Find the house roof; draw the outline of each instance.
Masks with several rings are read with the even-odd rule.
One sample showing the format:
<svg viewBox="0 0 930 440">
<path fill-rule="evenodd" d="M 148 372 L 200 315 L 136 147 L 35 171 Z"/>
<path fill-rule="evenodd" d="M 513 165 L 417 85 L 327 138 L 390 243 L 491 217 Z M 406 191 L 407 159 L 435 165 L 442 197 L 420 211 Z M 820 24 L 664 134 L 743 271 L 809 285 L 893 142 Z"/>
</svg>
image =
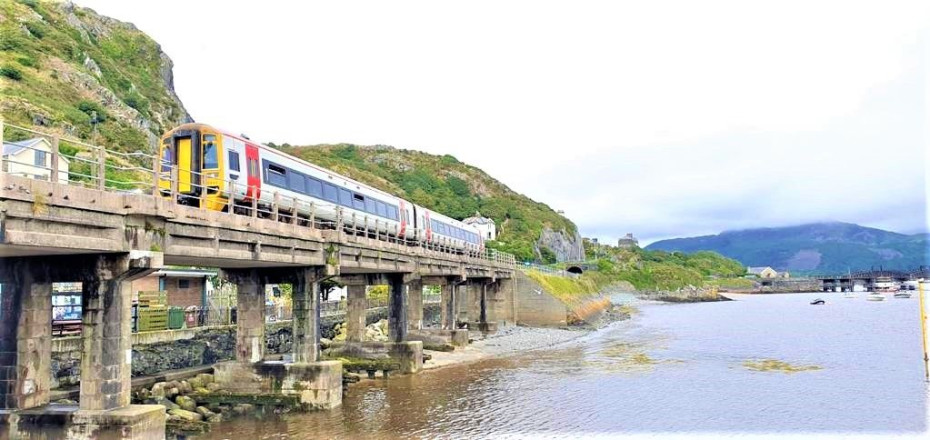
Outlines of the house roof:
<svg viewBox="0 0 930 440">
<path fill-rule="evenodd" d="M 747 272 L 751 274 L 756 274 L 756 275 L 760 274 L 767 269 L 772 270 L 771 267 L 763 266 L 759 267 L 749 267 L 747 268 Z"/>
<path fill-rule="evenodd" d="M 26 149 L 36 148 L 36 145 L 49 142 L 45 139 L 40 137 L 14 142 L 4 142 L 3 145 L 2 156 L 8 156 L 17 154 Z M 59 160 L 67 163 L 71 162 L 63 155 L 59 155 Z"/>
<path fill-rule="evenodd" d="M 492 219 L 481 216 L 479 212 L 475 212 L 475 216 L 469 217 L 464 219 L 463 222 L 467 224 L 474 224 L 483 225 L 492 224 L 496 223 Z"/>
<path fill-rule="evenodd" d="M 35 145 L 44 141 L 44 139 L 40 138 L 33 138 L 25 140 L 16 142 L 4 142 L 2 154 L 3 156 L 12 155 L 16 154 L 25 149 L 34 147 Z"/>
</svg>

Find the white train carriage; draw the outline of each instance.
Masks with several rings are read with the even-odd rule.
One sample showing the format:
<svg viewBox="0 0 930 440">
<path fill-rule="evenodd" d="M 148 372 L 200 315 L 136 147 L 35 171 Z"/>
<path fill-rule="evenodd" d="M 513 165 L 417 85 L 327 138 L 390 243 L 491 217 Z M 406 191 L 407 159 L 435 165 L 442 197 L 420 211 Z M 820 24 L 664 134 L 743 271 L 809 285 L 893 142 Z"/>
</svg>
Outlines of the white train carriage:
<svg viewBox="0 0 930 440">
<path fill-rule="evenodd" d="M 161 144 L 162 173 L 159 186 L 163 195 L 170 195 L 170 179 L 165 172 L 175 168 L 179 200 L 184 203 L 203 205 L 206 209 L 227 210 L 234 205 L 240 210 L 249 210 L 254 200 L 260 212 L 269 213 L 274 202 L 285 219 L 296 214 L 302 221 L 311 220 L 335 223 L 340 212 L 343 224 L 368 233 L 402 238 L 411 243 L 423 244 L 461 251 L 477 252 L 483 249 L 483 238 L 474 227 L 411 203 L 395 196 L 245 138 L 202 124 L 184 124 L 166 133 Z"/>
</svg>

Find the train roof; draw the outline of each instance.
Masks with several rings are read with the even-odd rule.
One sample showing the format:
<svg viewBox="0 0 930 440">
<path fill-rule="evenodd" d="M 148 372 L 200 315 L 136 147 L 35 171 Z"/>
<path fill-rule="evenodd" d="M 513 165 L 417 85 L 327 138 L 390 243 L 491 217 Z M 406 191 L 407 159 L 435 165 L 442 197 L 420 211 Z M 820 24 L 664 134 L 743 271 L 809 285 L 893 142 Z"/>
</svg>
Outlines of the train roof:
<svg viewBox="0 0 930 440">
<path fill-rule="evenodd" d="M 279 150 L 233 133 L 228 130 L 221 129 L 204 123 L 187 123 L 175 127 L 169 131 L 172 131 L 183 128 L 207 128 L 262 149 L 270 150 L 305 165 L 330 174 L 351 183 L 392 198 L 402 200 L 410 205 L 414 205 L 421 209 L 428 211 L 472 229 L 477 233 L 477 228 L 460 220 L 455 219 L 438 212 L 428 209 L 395 195 L 363 183 L 342 175 L 331 170 L 312 163 Z"/>
</svg>

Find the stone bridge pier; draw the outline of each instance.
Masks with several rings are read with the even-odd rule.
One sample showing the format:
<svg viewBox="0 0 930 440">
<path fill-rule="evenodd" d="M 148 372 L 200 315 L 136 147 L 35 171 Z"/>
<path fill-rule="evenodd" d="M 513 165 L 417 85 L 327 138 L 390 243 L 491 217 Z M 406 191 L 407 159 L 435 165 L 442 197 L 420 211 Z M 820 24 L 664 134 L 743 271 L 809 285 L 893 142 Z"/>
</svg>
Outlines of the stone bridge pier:
<svg viewBox="0 0 930 440">
<path fill-rule="evenodd" d="M 461 298 L 456 298 L 458 310 L 454 314 L 457 326 L 487 332 L 495 332 L 500 325 L 512 324 L 516 322 L 516 313 L 514 289 L 515 285 L 512 278 L 473 278 L 459 288 L 462 292 Z"/>
<path fill-rule="evenodd" d="M 236 360 L 219 363 L 214 366 L 215 380 L 234 394 L 253 395 L 286 396 L 304 409 L 332 409 L 342 404 L 342 364 L 337 361 L 321 361 L 319 343 L 320 303 L 320 282 L 331 277 L 332 267 L 320 267 L 223 269 L 220 275 L 237 286 L 237 321 Z M 281 361 L 264 360 L 265 334 L 265 284 L 291 284 L 293 295 L 293 352 L 289 359 Z"/>
<path fill-rule="evenodd" d="M 389 359 L 396 361 L 400 373 L 415 373 L 423 367 L 422 342 L 410 338 L 411 315 L 422 324 L 422 286 L 420 278 L 410 274 L 392 273 L 390 274 L 365 274 L 343 275 L 339 277 L 339 282 L 347 287 L 346 343 L 342 344 L 335 343 L 331 350 L 333 355 L 369 360 Z M 389 289 L 388 312 L 388 331 L 389 341 L 365 341 L 365 329 L 368 301 L 366 296 L 367 286 L 388 285 Z M 411 304 L 420 304 L 420 313 L 411 312 Z"/>
<path fill-rule="evenodd" d="M 5 258 L 0 258 L 0 282 L 4 283 L 0 297 L 0 420 L 5 422 L 0 428 L 0 437 L 27 438 L 40 435 L 44 438 L 121 438 L 164 439 L 165 409 L 158 405 L 130 405 L 131 389 L 131 281 L 162 267 L 162 253 L 134 251 L 127 253 Z M 54 282 L 82 282 L 82 352 L 79 406 L 49 404 L 51 373 L 51 293 Z"/>
<path fill-rule="evenodd" d="M 449 344 L 459 347 L 468 345 L 468 332 L 457 328 L 455 324 L 456 309 L 456 290 L 461 289 L 460 284 L 464 281 L 464 277 L 459 276 L 445 277 L 430 276 L 421 278 L 418 287 L 411 287 L 408 305 L 408 315 L 417 318 L 409 320 L 409 334 L 408 339 L 421 341 L 427 345 L 438 345 Z M 422 294 L 423 286 L 439 286 L 441 291 L 440 302 L 440 329 L 425 329 L 422 323 L 423 311 Z"/>
</svg>

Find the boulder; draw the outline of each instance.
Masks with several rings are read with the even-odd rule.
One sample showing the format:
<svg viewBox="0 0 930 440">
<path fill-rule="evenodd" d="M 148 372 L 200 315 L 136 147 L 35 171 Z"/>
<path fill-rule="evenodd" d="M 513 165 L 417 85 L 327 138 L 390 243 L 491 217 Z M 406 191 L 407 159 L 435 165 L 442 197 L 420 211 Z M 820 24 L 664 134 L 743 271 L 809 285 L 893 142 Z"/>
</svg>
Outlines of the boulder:
<svg viewBox="0 0 930 440">
<path fill-rule="evenodd" d="M 165 397 L 159 397 L 152 399 L 154 404 L 165 406 L 167 412 L 173 409 L 179 409 L 180 407 L 169 399 Z"/>
<path fill-rule="evenodd" d="M 199 406 L 197 407 L 196 408 L 196 412 L 201 415 L 205 419 L 209 419 L 210 416 L 215 415 L 212 411 L 207 408 L 203 406 Z"/>
<path fill-rule="evenodd" d="M 186 396 L 178 396 L 175 401 L 179 405 L 181 409 L 188 411 L 195 411 L 197 406 L 196 402 L 193 398 Z"/>
<path fill-rule="evenodd" d="M 215 392 L 221 389 L 221 385 L 215 382 L 212 382 L 207 384 L 206 389 L 210 392 Z"/>
<path fill-rule="evenodd" d="M 204 387 L 203 381 L 198 378 L 199 377 L 196 377 L 188 379 L 187 383 L 188 383 L 192 390 L 195 389 Z"/>
<path fill-rule="evenodd" d="M 185 410 L 181 409 L 173 409 L 168 412 L 169 415 L 173 415 L 178 417 L 183 420 L 188 421 L 200 421 L 204 418 L 198 413 Z"/>
<path fill-rule="evenodd" d="M 179 389 L 180 388 L 174 387 L 171 388 L 167 388 L 165 392 L 165 397 L 170 398 L 168 399 L 173 398 L 178 395 L 180 394 Z"/>
<path fill-rule="evenodd" d="M 201 382 L 204 386 L 205 386 L 210 383 L 214 383 L 214 376 L 211 374 L 205 373 L 201 373 L 196 376 Z"/>
<path fill-rule="evenodd" d="M 188 394 L 192 391 L 194 387 L 187 381 L 186 380 L 182 380 L 179 384 L 178 386 L 179 394 Z"/>
<path fill-rule="evenodd" d="M 223 418 L 224 417 L 220 414 L 214 414 L 207 418 L 207 422 L 213 423 L 217 423 L 222 422 Z"/>
<path fill-rule="evenodd" d="M 155 398 L 162 397 L 166 397 L 166 382 L 157 382 L 152 386 L 151 393 L 151 397 Z"/>
</svg>

